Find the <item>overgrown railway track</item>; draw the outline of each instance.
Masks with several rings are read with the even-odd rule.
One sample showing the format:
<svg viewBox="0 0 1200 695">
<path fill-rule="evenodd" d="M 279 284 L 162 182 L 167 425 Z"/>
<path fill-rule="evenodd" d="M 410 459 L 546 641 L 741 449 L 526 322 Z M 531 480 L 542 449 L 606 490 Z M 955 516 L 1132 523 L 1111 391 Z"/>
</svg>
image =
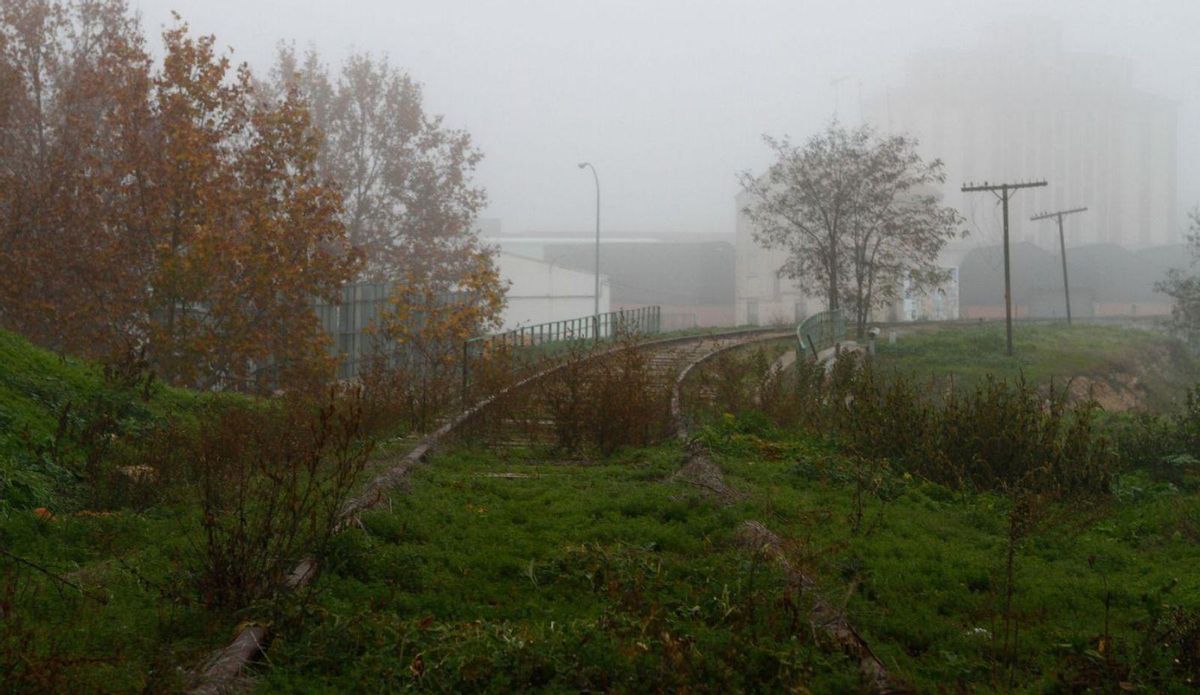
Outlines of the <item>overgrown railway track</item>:
<svg viewBox="0 0 1200 695">
<path fill-rule="evenodd" d="M 549 416 L 538 387 L 545 380 L 553 378 L 573 363 L 569 361 L 554 364 L 491 394 L 452 418 L 397 458 L 366 485 L 358 495 L 346 503 L 341 513 L 343 526 L 355 523 L 360 514 L 383 505 L 433 451 L 462 436 L 482 431 L 503 445 L 534 445 L 546 442 L 545 429 Z M 604 360 L 616 357 L 624 350 L 646 351 L 651 377 L 674 383 L 670 416 L 677 435 L 686 438 L 688 431 L 680 386 L 698 365 L 725 351 L 766 341 L 795 338 L 791 330 L 751 329 L 744 330 L 656 339 L 594 351 L 579 357 L 583 360 Z M 202 669 L 191 693 L 207 695 L 231 692 L 246 667 L 263 653 L 270 638 L 268 627 L 255 622 L 242 625 L 230 644 L 215 654 Z M 307 585 L 316 575 L 317 562 L 307 557 L 295 567 L 288 580 L 288 589 L 295 590 Z M 489 420 L 502 426 L 480 429 L 479 424 Z"/>
</svg>

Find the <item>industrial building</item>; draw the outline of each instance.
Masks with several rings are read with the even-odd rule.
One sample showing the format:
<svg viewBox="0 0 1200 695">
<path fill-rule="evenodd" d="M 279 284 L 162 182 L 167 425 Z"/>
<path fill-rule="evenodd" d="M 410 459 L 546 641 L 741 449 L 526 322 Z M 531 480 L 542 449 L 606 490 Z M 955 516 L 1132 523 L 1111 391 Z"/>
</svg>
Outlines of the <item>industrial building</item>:
<svg viewBox="0 0 1200 695">
<path fill-rule="evenodd" d="M 608 287 L 607 310 L 632 309 L 654 305 L 661 306 L 663 330 L 707 326 L 726 326 L 734 322 L 734 248 L 723 240 L 611 235 L 602 236 L 600 247 L 600 272 Z M 525 236 L 487 236 L 483 241 L 500 249 L 503 264 L 505 255 L 537 260 L 558 270 L 582 273 L 594 279 L 596 243 L 594 238 L 552 234 L 538 234 Z M 515 271 L 542 273 L 527 265 L 509 264 Z M 505 277 L 517 283 L 519 277 L 505 273 Z M 510 290 L 510 307 L 518 295 Z M 589 307 L 582 316 L 592 313 Z M 559 306 L 572 306 L 562 301 Z"/>
<path fill-rule="evenodd" d="M 1020 22 L 993 27 L 975 49 L 929 51 L 911 58 L 899 83 L 868 100 L 863 109 L 865 121 L 882 133 L 915 135 L 924 160 L 941 159 L 947 173 L 941 200 L 963 213 L 968 237 L 948 244 L 937 263 L 954 277 L 942 290 L 904 298 L 879 319 L 949 318 L 992 315 L 996 298 L 982 304 L 981 286 L 994 290 L 977 267 L 967 268 L 967 256 L 990 257 L 981 250 L 1000 245 L 1002 237 L 1001 213 L 992 195 L 961 193 L 963 183 L 1046 180 L 1049 186 L 1017 192 L 1009 208 L 1011 243 L 1030 245 L 1013 258 L 1015 278 L 1029 277 L 1038 289 L 1052 286 L 1061 273 L 1026 272 L 1022 265 L 1046 254 L 1059 255 L 1058 228 L 1051 222 L 1031 222 L 1036 213 L 1086 206 L 1088 211 L 1067 220 L 1065 239 L 1070 263 L 1083 274 L 1088 257 L 1110 259 L 1120 251 L 1071 253 L 1089 246 L 1135 250 L 1173 246 L 1183 241 L 1177 193 L 1177 120 L 1175 103 L 1136 88 L 1131 61 L 1121 57 L 1071 52 L 1064 48 L 1059 27 L 1052 23 Z M 740 212 L 749 199 L 738 196 L 736 307 L 738 323 L 793 321 L 823 308 L 824 300 L 805 296 L 794 283 L 776 275 L 787 253 L 760 248 L 753 240 L 753 230 Z M 1117 283 L 1129 291 L 1123 293 L 1097 287 L 1097 314 L 1118 311 L 1164 312 L 1164 297 L 1153 297 L 1153 278 L 1137 272 L 1137 283 Z M 1040 314 L 1051 310 L 1050 292 L 1045 300 L 1030 298 L 1022 310 Z M 1081 284 L 1079 302 L 1088 302 Z M 1127 258 L 1141 269 L 1135 253 Z"/>
</svg>

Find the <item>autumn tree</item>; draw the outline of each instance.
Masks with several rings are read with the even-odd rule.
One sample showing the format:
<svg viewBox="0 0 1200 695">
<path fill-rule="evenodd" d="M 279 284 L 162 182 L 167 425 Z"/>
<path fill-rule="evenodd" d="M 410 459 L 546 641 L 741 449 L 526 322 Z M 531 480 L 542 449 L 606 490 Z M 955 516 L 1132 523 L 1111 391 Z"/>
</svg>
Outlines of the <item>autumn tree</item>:
<svg viewBox="0 0 1200 695">
<path fill-rule="evenodd" d="M 143 313 L 145 252 L 127 233 L 133 193 L 130 183 L 139 165 L 129 146 L 146 127 L 150 64 L 139 28 L 121 1 L 8 0 L 0 5 L 0 326 L 22 332 L 45 347 L 100 358 L 124 349 L 136 333 Z"/>
<path fill-rule="evenodd" d="M 0 323 L 54 349 L 99 358 L 135 347 L 145 350 L 156 371 L 173 382 L 202 388 L 233 387 L 258 390 L 320 379 L 330 366 L 312 300 L 333 298 L 359 267 L 341 221 L 341 194 L 318 174 L 319 143 L 304 100 L 294 90 L 266 99 L 254 87 L 251 72 L 218 53 L 213 37 L 192 37 L 182 22 L 164 33 L 164 56 L 160 68 L 149 59 L 139 27 L 123 0 L 14 0 L 0 6 L 0 306 Z"/>
<path fill-rule="evenodd" d="M 232 68 L 227 57 L 217 55 L 213 36 L 190 38 L 185 24 L 164 32 L 166 55 L 156 80 L 153 110 L 157 126 L 150 147 L 156 154 L 140 183 L 147 202 L 146 214 L 157 258 L 151 279 L 150 342 L 160 365 L 179 381 L 199 386 L 226 384 L 258 388 L 318 375 L 327 368 L 323 333 L 310 303 L 318 297 L 331 301 L 357 268 L 340 220 L 341 196 L 318 175 L 315 164 L 321 143 L 312 129 L 306 104 L 295 90 L 267 100 L 256 92 L 248 67 Z"/>
<path fill-rule="evenodd" d="M 789 257 L 779 273 L 799 282 L 804 290 L 824 294 L 829 310 L 847 307 L 854 317 L 857 336 L 862 339 L 872 310 L 894 301 L 905 289 L 918 290 L 938 285 L 946 278 L 935 262 L 944 244 L 958 235 L 962 217 L 953 209 L 942 205 L 936 188 L 946 180 L 941 160 L 924 162 L 916 151 L 916 141 L 904 135 L 878 136 L 868 125 L 849 131 L 835 122 L 799 147 L 787 139 L 764 138 L 777 159 L 761 177 L 745 171 L 739 178 L 751 201 L 742 211 L 755 227 L 755 240 L 766 247 L 786 249 Z"/>
<path fill-rule="evenodd" d="M 269 93 L 297 89 L 310 102 L 314 125 L 324 138 L 317 170 L 339 183 L 345 200 L 342 216 L 350 242 L 366 259 L 361 279 L 390 285 L 389 302 L 376 327 L 394 352 L 385 356 L 390 364 L 401 366 L 417 422 L 425 423 L 452 392 L 445 384 L 461 353 L 462 340 L 497 326 L 504 304 L 504 286 L 494 265 L 493 254 L 474 233 L 472 224 L 486 200 L 484 192 L 472 183 L 472 174 L 481 157 L 467 133 L 446 128 L 441 117 L 426 114 L 420 84 L 385 60 L 356 53 L 337 71 L 332 73 L 312 50 L 301 56 L 287 46 L 281 49 Z"/>
</svg>

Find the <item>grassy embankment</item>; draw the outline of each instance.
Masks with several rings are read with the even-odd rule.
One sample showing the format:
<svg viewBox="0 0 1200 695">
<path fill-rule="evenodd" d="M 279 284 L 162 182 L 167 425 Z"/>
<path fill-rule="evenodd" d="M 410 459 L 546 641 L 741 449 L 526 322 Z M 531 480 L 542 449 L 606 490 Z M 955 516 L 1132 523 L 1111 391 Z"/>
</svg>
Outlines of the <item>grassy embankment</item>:
<svg viewBox="0 0 1200 695">
<path fill-rule="evenodd" d="M 1155 331 L 1091 324 L 1033 323 L 1019 322 L 1014 327 L 1014 356 L 1005 355 L 1005 328 L 1002 321 L 976 325 L 957 325 L 919 332 L 902 332 L 894 344 L 889 344 L 886 330 L 878 341 L 878 363 L 884 371 L 896 369 L 918 379 L 932 379 L 941 385 L 950 382 L 970 388 L 989 375 L 1013 381 L 1023 375 L 1031 384 L 1054 384 L 1061 389 L 1074 378 L 1074 393 L 1082 394 L 1091 391 L 1110 407 L 1140 407 L 1162 410 L 1177 402 L 1200 377 L 1200 364 L 1178 341 Z"/>
<path fill-rule="evenodd" d="M 438 455 L 388 511 L 372 513 L 341 539 L 333 569 L 319 580 L 316 611 L 289 626 L 269 654 L 272 667 L 259 686 L 264 691 L 304 688 L 329 692 L 368 687 L 450 690 L 655 690 L 685 688 L 722 692 L 750 689 L 844 692 L 859 688 L 855 667 L 807 626 L 807 601 L 772 561 L 739 540 L 738 528 L 747 520 L 760 520 L 783 538 L 792 563 L 819 579 L 821 594 L 844 610 L 894 676 L 921 692 L 948 688 L 984 691 L 1114 689 L 1187 692 L 1200 674 L 1200 660 L 1189 655 L 1200 643 L 1200 581 L 1191 570 L 1200 560 L 1200 500 L 1194 490 L 1154 479 L 1145 471 L 1120 469 L 1107 496 L 1050 502 L 1016 543 L 1010 607 L 1005 576 L 1012 498 L 1000 493 L 947 488 L 904 473 L 901 465 L 868 466 L 864 524 L 855 531 L 856 501 L 864 496 L 863 464 L 825 439 L 748 415 L 719 417 L 703 433 L 736 496 L 724 499 L 675 476 L 684 452 L 672 443 L 598 460 L 563 460 L 536 452 L 497 453 L 467 448 Z M 1087 330 L 1096 351 L 1091 367 L 1120 357 L 1140 335 Z M 1049 365 L 1027 357 L 1030 379 L 1055 373 L 1063 358 L 1055 353 Z M 1011 649 L 1001 643 L 1006 615 L 1017 637 Z"/>
<path fill-rule="evenodd" d="M 108 373 L 98 366 L 42 351 L 12 333 L 0 331 L 0 551 L 0 661 L 9 684 L 21 691 L 115 692 L 171 688 L 178 684 L 177 665 L 194 661 L 227 638 L 233 616 L 203 609 L 189 592 L 187 574 L 197 551 L 197 513 L 184 491 L 139 485 L 137 470 L 119 470 L 140 464 L 137 446 L 145 434 L 170 420 L 193 423 L 202 404 L 216 398 Z"/>
<path fill-rule="evenodd" d="M 39 674 L 53 687 L 120 692 L 177 688 L 175 665 L 192 663 L 226 638 L 237 619 L 271 620 L 279 631 L 257 686 L 263 691 L 602 689 L 637 691 L 665 689 L 854 691 L 858 683 L 855 667 L 807 625 L 808 601 L 768 558 L 739 542 L 737 529 L 744 520 L 760 520 L 782 537 L 791 562 L 819 579 L 822 595 L 841 606 L 893 674 L 921 691 L 950 687 L 1004 691 L 1011 677 L 1019 689 L 1129 688 L 1186 692 L 1197 667 L 1200 543 L 1200 503 L 1194 490 L 1154 480 L 1140 470 L 1123 471 L 1109 496 L 1083 507 L 1060 503 L 1018 547 L 1012 608 L 1020 631 L 1014 664 L 999 657 L 1009 499 L 999 494 L 948 489 L 884 466 L 872 473 L 863 529 L 849 523 L 862 489 L 861 466 L 828 441 L 745 414 L 716 419 L 703 433 L 736 496 L 725 500 L 674 476 L 684 452 L 675 444 L 626 451 L 610 457 L 553 457 L 542 452 L 457 449 L 436 456 L 386 510 L 370 513 L 338 538 L 331 561 L 306 597 L 268 602 L 238 613 L 204 610 L 187 585 L 194 521 L 178 496 L 91 515 L 74 476 L 47 475 L 54 518 L 34 514 L 32 497 L 6 505 L 0 518 L 0 546 L 72 582 L 72 588 L 25 566 L 3 563 L 8 606 L 0 656 L 35 654 Z M 38 352 L 17 341 L 25 366 L 5 369 L 4 418 L 53 437 L 61 401 L 110 390 L 99 371 Z M 196 396 L 162 389 L 145 402 L 130 392 L 148 421 L 176 409 L 188 412 Z M 6 466 L 20 471 L 28 451 L 22 438 L 5 440 Z"/>
</svg>

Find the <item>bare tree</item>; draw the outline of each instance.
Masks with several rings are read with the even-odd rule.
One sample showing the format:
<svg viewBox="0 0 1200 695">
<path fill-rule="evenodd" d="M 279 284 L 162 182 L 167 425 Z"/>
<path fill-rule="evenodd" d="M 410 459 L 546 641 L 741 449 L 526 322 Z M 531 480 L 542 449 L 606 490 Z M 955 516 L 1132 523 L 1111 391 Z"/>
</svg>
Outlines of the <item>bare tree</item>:
<svg viewBox="0 0 1200 695">
<path fill-rule="evenodd" d="M 835 122 L 799 147 L 788 140 L 763 137 L 778 157 L 763 176 L 745 172 L 739 178 L 753 201 L 743 210 L 755 227 L 755 241 L 768 247 L 785 249 L 789 256 L 779 273 L 799 282 L 805 291 L 824 293 L 829 310 L 848 305 L 854 316 L 857 336 L 863 337 L 871 311 L 896 299 L 904 289 L 924 289 L 944 281 L 946 275 L 935 264 L 938 253 L 956 235 L 962 218 L 955 210 L 941 205 L 935 187 L 946 180 L 941 161 L 924 162 L 916 152 L 916 141 L 906 136 L 879 136 L 867 125 L 850 131 Z"/>
<path fill-rule="evenodd" d="M 351 243 L 365 254 L 367 278 L 386 281 L 431 270 L 451 280 L 471 273 L 478 264 L 477 255 L 485 251 L 471 228 L 486 199 L 484 191 L 473 184 L 471 176 L 482 155 L 473 145 L 468 133 L 443 127 L 441 117 L 425 113 L 421 85 L 385 59 L 362 54 L 351 55 L 337 73 L 331 73 L 312 49 L 300 57 L 289 45 L 280 48 L 272 88 L 281 92 L 296 87 L 307 99 L 323 144 L 318 163 L 322 174 L 340 184 L 344 197 L 344 220 Z"/>
<path fill-rule="evenodd" d="M 1169 296 L 1172 300 L 1172 328 L 1190 343 L 1195 345 L 1200 334 L 1200 276 L 1176 267 L 1167 271 L 1166 277 L 1155 284 L 1155 291 Z M 1185 236 L 1191 256 L 1191 266 L 1194 268 L 1200 260 L 1200 207 L 1196 207 L 1188 213 L 1189 219 L 1189 229 Z"/>
</svg>

